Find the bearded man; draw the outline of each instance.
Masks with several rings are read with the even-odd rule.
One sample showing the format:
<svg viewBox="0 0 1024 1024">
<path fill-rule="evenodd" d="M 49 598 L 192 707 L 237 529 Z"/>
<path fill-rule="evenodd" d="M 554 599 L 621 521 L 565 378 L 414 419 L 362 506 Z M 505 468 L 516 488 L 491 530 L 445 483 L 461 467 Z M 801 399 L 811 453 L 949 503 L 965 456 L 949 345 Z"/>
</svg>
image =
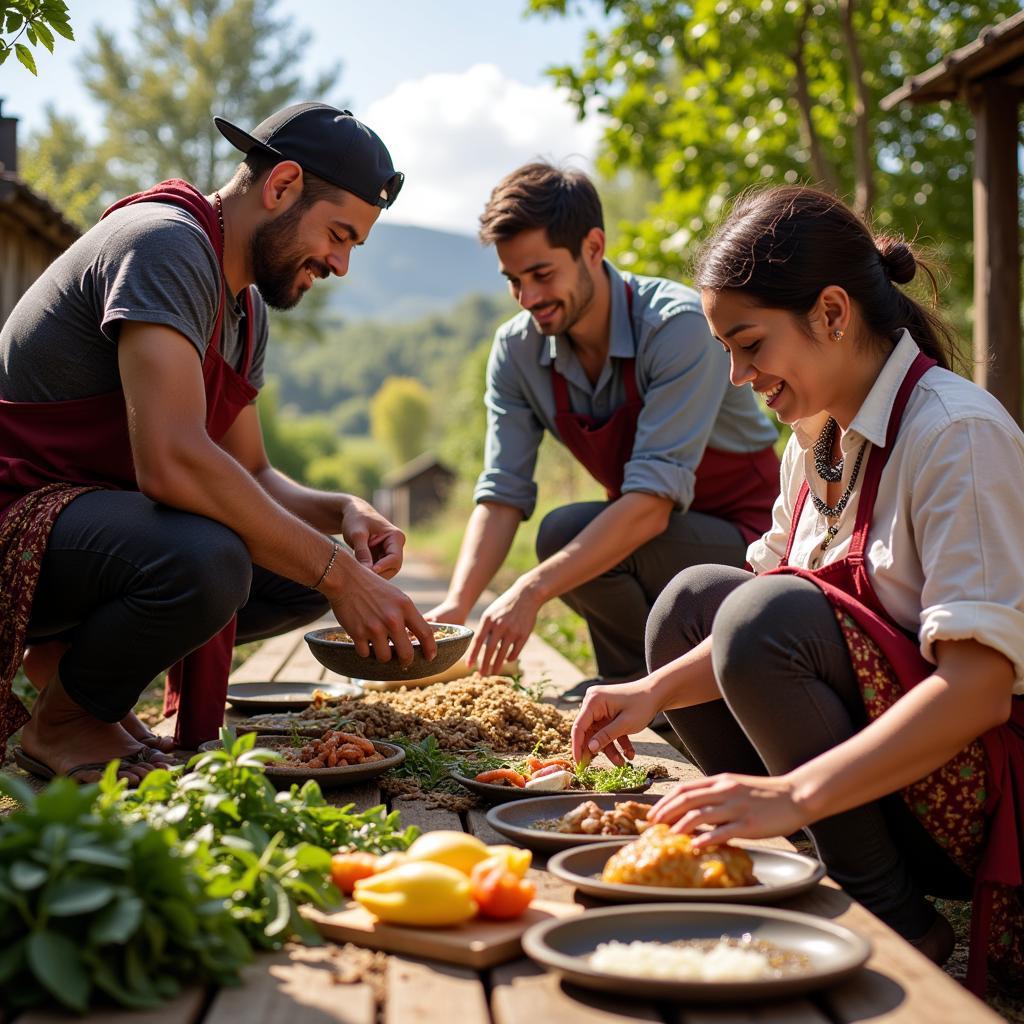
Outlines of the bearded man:
<svg viewBox="0 0 1024 1024">
<path fill-rule="evenodd" d="M 587 620 L 601 680 L 611 682 L 637 678 L 645 673 L 644 640 L 646 618 L 661 589 L 684 567 L 709 562 L 743 567 L 747 544 L 767 530 L 778 489 L 779 463 L 772 446 L 778 436 L 748 387 L 730 388 L 729 356 L 709 332 L 697 292 L 676 282 L 621 271 L 606 260 L 601 203 L 593 184 L 580 172 L 532 162 L 511 173 L 496 186 L 481 217 L 480 240 L 496 246 L 500 269 L 523 312 L 497 329 L 489 361 L 485 401 L 488 417 L 484 468 L 477 482 L 472 513 L 445 601 L 427 614 L 438 621 L 462 622 L 507 555 L 520 522 L 533 513 L 538 496 L 533 471 L 544 430 L 551 431 L 606 490 L 607 500 L 568 504 L 547 514 L 537 534 L 538 565 L 520 577 L 485 610 L 470 655 L 485 674 L 520 652 L 545 601 L 558 596 Z"/>
<path fill-rule="evenodd" d="M 410 630 L 433 656 L 433 635 L 407 596 L 388 581 L 402 566 L 404 536 L 360 498 L 308 489 L 276 471 L 267 460 L 256 404 L 268 335 L 266 306 L 290 309 L 318 279 L 347 273 L 352 248 L 365 242 L 381 211 L 394 203 L 403 181 L 381 139 L 348 112 L 314 102 L 279 110 L 249 133 L 217 117 L 220 133 L 247 155 L 230 182 L 209 196 L 176 179 L 120 201 L 44 273 L 20 300 L 0 335 L 0 745 L 24 723 L 18 763 L 44 778 L 59 773 L 90 782 L 109 759 L 120 758 L 122 775 L 134 782 L 166 758 L 131 710 L 149 681 L 171 668 L 165 707 L 178 710 L 177 744 L 188 747 L 214 735 L 222 719 L 232 646 L 305 625 L 331 610 L 364 655 L 411 660 Z M 41 689 L 30 719 L 10 688 L 24 651 L 25 674 Z"/>
</svg>

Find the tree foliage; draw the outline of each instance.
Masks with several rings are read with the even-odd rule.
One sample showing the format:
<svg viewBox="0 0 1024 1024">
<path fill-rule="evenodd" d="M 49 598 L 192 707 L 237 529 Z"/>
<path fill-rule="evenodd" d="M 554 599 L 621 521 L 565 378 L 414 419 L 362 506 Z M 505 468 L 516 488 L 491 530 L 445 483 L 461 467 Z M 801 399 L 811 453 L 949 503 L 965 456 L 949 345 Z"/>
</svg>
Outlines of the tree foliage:
<svg viewBox="0 0 1024 1024">
<path fill-rule="evenodd" d="M 425 450 L 431 415 L 431 404 L 429 392 L 419 380 L 409 377 L 388 377 L 371 402 L 370 411 L 371 435 L 391 451 L 399 464 L 407 462 Z"/>
<path fill-rule="evenodd" d="M 0 6 L 0 65 L 4 64 L 13 53 L 19 61 L 32 75 L 39 75 L 31 47 L 44 46 L 51 54 L 54 49 L 55 33 L 71 41 L 75 38 L 69 19 L 67 4 L 64 0 L 6 0 Z"/>
<path fill-rule="evenodd" d="M 121 44 L 113 32 L 100 28 L 84 51 L 81 66 L 85 87 L 102 112 L 102 137 L 95 146 L 84 145 L 80 135 L 73 142 L 64 130 L 68 119 L 52 115 L 46 128 L 31 139 L 24 160 L 27 182 L 60 203 L 71 190 L 61 187 L 60 167 L 76 161 L 82 165 L 83 188 L 94 198 L 80 206 L 79 224 L 90 226 L 113 199 L 170 177 L 182 177 L 208 192 L 229 178 L 241 155 L 222 137 L 212 122 L 214 112 L 248 130 L 275 110 L 302 99 L 325 97 L 340 75 L 336 66 L 307 81 L 303 76 L 308 34 L 296 30 L 287 19 L 275 16 L 276 0 L 134 0 L 135 20 L 129 44 Z"/>
<path fill-rule="evenodd" d="M 972 117 L 964 104 L 904 105 L 884 113 L 877 103 L 911 74 L 925 70 L 952 50 L 973 40 L 984 26 L 1018 11 L 1014 1 L 905 0 L 898 5 L 882 0 L 600 0 L 611 26 L 605 34 L 591 29 L 579 61 L 550 71 L 571 93 L 582 115 L 593 96 L 608 119 L 600 167 L 610 179 L 624 170 L 653 180 L 659 196 L 618 227 L 618 261 L 633 270 L 684 276 L 695 245 L 721 211 L 725 199 L 752 185 L 788 182 L 815 183 L 832 190 L 873 216 L 877 229 L 929 236 L 939 244 L 959 290 L 966 293 L 970 283 Z M 528 0 L 528 10 L 545 16 L 587 7 L 583 0 Z"/>
</svg>

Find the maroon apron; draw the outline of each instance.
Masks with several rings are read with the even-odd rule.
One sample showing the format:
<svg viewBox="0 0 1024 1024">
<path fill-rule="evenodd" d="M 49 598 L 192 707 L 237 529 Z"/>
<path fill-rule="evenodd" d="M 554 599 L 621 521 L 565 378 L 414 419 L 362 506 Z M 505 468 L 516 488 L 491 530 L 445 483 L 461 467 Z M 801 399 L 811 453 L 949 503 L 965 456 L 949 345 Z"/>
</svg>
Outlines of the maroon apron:
<svg viewBox="0 0 1024 1024">
<path fill-rule="evenodd" d="M 1007 964 L 1019 957 L 1024 934 L 1020 903 L 1024 846 L 1024 699 L 1014 697 L 1010 721 L 989 731 L 929 776 L 901 790 L 902 797 L 934 839 L 974 881 L 971 946 L 966 985 L 978 995 L 984 992 L 988 954 Z M 935 362 L 919 352 L 899 389 L 889 420 L 885 448 L 873 448 L 867 463 L 850 549 L 843 558 L 812 571 L 788 565 L 798 522 L 810 490 L 805 480 L 794 508 L 787 548 L 778 568 L 762 574 L 794 574 L 818 585 L 833 606 L 850 653 L 868 716 L 876 719 L 902 695 L 935 670 L 921 655 L 917 642 L 894 621 L 879 601 L 867 571 L 864 556 L 882 473 L 893 448 L 909 397 L 918 380 Z"/>
<path fill-rule="evenodd" d="M 53 523 L 68 502 L 90 488 L 137 490 L 123 391 L 119 390 L 83 399 L 41 403 L 0 402 L 0 515 L 21 517 L 21 533 L 34 538 L 28 546 L 21 540 L 21 563 L 29 569 L 15 578 L 0 573 L 0 591 L 22 608 L 30 608 L 38 577 L 39 566 Z M 175 740 L 183 747 L 214 737 L 222 719 L 235 630 L 235 620 L 171 670 L 165 705 L 180 706 Z M 219 442 L 241 411 L 258 393 L 246 380 L 252 356 L 252 305 L 246 292 L 247 338 L 242 374 L 237 373 L 219 354 L 219 340 L 225 300 L 223 280 L 213 332 L 203 362 L 207 434 Z M 137 202 L 162 202 L 183 208 L 197 219 L 223 262 L 223 239 L 215 210 L 201 193 L 185 181 L 174 179 L 119 201 L 103 214 Z M 0 661 L 0 742 L 7 741 L 9 723 L 26 717 L 12 707 L 11 681 L 3 671 L 12 653 L 16 671 L 27 628 L 27 615 L 16 633 L 4 636 L 4 656 Z M 36 493 L 51 496 L 49 501 L 30 501 Z M 35 510 L 25 519 L 26 506 Z"/>
<path fill-rule="evenodd" d="M 772 447 L 749 453 L 732 453 L 706 447 L 696 471 L 694 495 L 689 507 L 693 511 L 721 518 L 734 524 L 748 544 L 763 535 L 770 528 L 772 509 L 779 490 L 779 460 Z M 644 402 L 637 385 L 634 358 L 619 359 L 627 400 L 604 421 L 572 411 L 567 382 L 552 363 L 552 388 L 556 411 L 554 422 L 560 439 L 576 458 L 605 489 L 609 500 L 620 498 L 626 464 L 632 456 L 637 426 Z M 627 282 L 625 286 L 630 326 L 632 331 L 633 289 Z"/>
</svg>

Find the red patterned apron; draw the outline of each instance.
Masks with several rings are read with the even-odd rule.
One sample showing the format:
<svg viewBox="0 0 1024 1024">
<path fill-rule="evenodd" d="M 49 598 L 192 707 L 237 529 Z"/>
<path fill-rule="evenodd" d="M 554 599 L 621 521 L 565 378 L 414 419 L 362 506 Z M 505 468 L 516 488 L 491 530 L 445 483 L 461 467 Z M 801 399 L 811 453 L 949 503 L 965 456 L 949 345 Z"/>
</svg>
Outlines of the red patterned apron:
<svg viewBox="0 0 1024 1024">
<path fill-rule="evenodd" d="M 772 509 L 779 490 L 779 461 L 772 447 L 749 453 L 732 453 L 706 447 L 697 469 L 691 510 L 724 519 L 737 527 L 748 544 L 763 535 L 770 526 Z M 644 404 L 637 385 L 634 358 L 619 359 L 627 400 L 604 421 L 572 411 L 567 381 L 551 364 L 552 388 L 556 411 L 554 422 L 560 439 L 576 458 L 605 489 L 609 500 L 620 498 L 626 464 L 632 455 L 638 421 Z M 633 289 L 625 284 L 630 326 L 632 331 Z"/>
<path fill-rule="evenodd" d="M 1021 903 L 1024 814 L 1024 698 L 1014 697 L 1010 721 L 985 733 L 940 768 L 900 792 L 909 808 L 958 867 L 974 879 L 970 956 L 966 984 L 976 995 L 984 994 L 988 958 L 1013 975 L 1024 961 L 1024 908 Z M 873 448 L 868 459 L 852 538 L 847 556 L 812 571 L 788 565 L 798 522 L 810 490 L 804 481 L 793 514 L 786 552 L 778 568 L 765 573 L 795 574 L 816 584 L 833 605 L 854 667 L 867 713 L 873 721 L 935 669 L 921 656 L 917 642 L 905 633 L 882 606 L 869 579 L 864 557 L 881 476 L 893 448 L 909 397 L 918 380 L 935 362 L 919 352 L 900 387 L 889 420 L 885 448 Z"/>
<path fill-rule="evenodd" d="M 0 614 L 20 609 L 0 635 L 0 745 L 28 718 L 24 708 L 10 690 L 25 642 L 29 614 L 43 554 L 54 522 L 68 502 L 91 488 L 137 490 L 123 391 L 118 391 L 71 401 L 28 403 L 0 401 L 0 580 Z M 214 737 L 222 720 L 235 628 L 234 619 L 221 632 L 170 670 L 165 704 L 175 708 L 182 697 L 175 740 L 183 747 Z M 207 432 L 218 442 L 257 392 L 246 380 L 252 356 L 252 306 L 246 293 L 247 335 L 245 356 L 241 375 L 225 362 L 218 349 L 225 298 L 223 280 L 213 332 L 203 363 Z M 223 262 L 223 239 L 214 209 L 202 194 L 187 182 L 175 179 L 119 201 L 103 214 L 137 202 L 162 202 L 183 208 L 197 219 Z"/>
</svg>

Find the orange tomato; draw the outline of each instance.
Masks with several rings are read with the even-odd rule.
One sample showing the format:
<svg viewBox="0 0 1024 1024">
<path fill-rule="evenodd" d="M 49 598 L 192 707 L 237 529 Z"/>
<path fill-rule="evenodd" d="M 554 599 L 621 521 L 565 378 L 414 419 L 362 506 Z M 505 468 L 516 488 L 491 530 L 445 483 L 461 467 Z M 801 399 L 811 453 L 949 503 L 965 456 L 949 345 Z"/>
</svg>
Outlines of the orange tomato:
<svg viewBox="0 0 1024 1024">
<path fill-rule="evenodd" d="M 351 852 L 340 852 L 332 856 L 331 863 L 331 879 L 335 886 L 345 895 L 352 895 L 356 881 L 374 875 L 377 869 L 378 856 L 367 852 L 353 851 Z"/>
<path fill-rule="evenodd" d="M 516 918 L 525 911 L 536 894 L 536 887 L 532 882 L 523 879 L 502 865 L 487 861 L 476 866 L 471 875 L 471 895 L 478 905 L 480 916 L 501 920 Z"/>
</svg>

